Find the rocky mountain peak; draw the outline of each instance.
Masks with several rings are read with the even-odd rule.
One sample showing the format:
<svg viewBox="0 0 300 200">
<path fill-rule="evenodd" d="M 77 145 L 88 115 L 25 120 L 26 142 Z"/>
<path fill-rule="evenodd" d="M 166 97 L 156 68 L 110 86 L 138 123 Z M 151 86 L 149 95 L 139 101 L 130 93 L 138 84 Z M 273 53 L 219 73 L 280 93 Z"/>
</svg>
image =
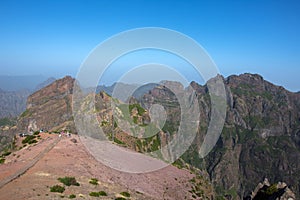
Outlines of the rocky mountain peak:
<svg viewBox="0 0 300 200">
<path fill-rule="evenodd" d="M 27 104 L 27 109 L 32 107 L 36 105 L 43 104 L 44 102 L 54 98 L 68 96 L 66 95 L 72 94 L 73 90 L 74 82 L 76 80 L 69 76 L 67 76 L 63 78 L 58 80 L 47 86 L 46 87 L 39 90 L 28 97 Z"/>
<path fill-rule="evenodd" d="M 26 110 L 20 117 L 18 124 L 18 129 L 21 131 L 35 131 L 40 129 L 57 131 L 61 129 L 69 129 L 75 131 L 72 119 L 72 100 L 73 88 L 75 80 L 71 76 L 67 76 L 63 78 L 58 80 L 36 92 L 29 96 L 27 102 L 27 106 Z"/>
</svg>

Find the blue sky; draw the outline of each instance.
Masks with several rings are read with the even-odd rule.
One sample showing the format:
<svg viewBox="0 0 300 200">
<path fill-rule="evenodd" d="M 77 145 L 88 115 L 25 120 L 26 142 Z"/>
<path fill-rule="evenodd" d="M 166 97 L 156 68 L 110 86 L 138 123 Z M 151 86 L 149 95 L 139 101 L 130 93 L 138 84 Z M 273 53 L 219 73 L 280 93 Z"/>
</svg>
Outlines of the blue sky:
<svg viewBox="0 0 300 200">
<path fill-rule="evenodd" d="M 300 91 L 299 77 L 300 71 L 300 2 L 295 0 L 277 1 L 182 1 L 137 0 L 133 1 L 112 0 L 86 1 L 57 0 L 45 1 L 24 1 L 2 0 L 0 4 L 0 64 L 1 68 L 0 75 L 20 75 L 39 74 L 60 77 L 66 74 L 75 75 L 81 64 L 92 49 L 104 40 L 120 32 L 135 28 L 146 27 L 162 27 L 172 29 L 188 35 L 204 47 L 216 63 L 221 73 L 225 76 L 247 72 L 262 74 L 268 80 L 293 91 Z"/>
</svg>

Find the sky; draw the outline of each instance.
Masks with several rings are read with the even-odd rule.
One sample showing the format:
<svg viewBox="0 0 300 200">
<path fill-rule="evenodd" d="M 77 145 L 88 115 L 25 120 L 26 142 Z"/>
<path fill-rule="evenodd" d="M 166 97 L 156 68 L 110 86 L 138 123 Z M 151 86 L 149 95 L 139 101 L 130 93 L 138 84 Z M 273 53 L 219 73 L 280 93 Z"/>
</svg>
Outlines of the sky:
<svg viewBox="0 0 300 200">
<path fill-rule="evenodd" d="M 202 46 L 211 57 L 224 77 L 247 72 L 261 74 L 265 79 L 293 91 L 300 91 L 300 85 L 299 81 L 300 67 L 300 2 L 296 0 L 248 1 L 218 1 L 150 0 L 103 0 L 93 1 L 89 0 L 83 1 L 73 0 L 29 1 L 1 0 L 0 7 L 0 75 L 39 75 L 59 77 L 66 75 L 76 76 L 81 65 L 95 47 L 112 36 L 131 29 L 146 27 L 161 27 L 177 31 L 191 37 Z M 176 65 L 176 69 L 182 72 L 186 71 L 187 65 L 173 56 L 168 55 L 164 52 L 152 51 L 146 51 L 141 54 L 137 52 L 135 56 L 124 58 L 124 62 L 115 63 L 107 73 L 104 84 L 110 84 L 114 79 L 110 75 L 122 72 L 119 67 L 133 59 L 140 60 L 134 64 L 143 64 L 142 62 L 166 63 Z M 187 80 L 198 79 L 188 75 Z"/>
</svg>

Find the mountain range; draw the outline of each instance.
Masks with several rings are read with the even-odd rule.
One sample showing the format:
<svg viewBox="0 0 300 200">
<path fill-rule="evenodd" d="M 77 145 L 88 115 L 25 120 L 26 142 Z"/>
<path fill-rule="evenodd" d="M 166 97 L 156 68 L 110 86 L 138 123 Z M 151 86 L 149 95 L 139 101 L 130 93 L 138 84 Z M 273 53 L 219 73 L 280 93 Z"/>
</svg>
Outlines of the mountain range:
<svg viewBox="0 0 300 200">
<path fill-rule="evenodd" d="M 171 82 L 167 83 L 174 89 L 181 88 L 185 90 L 194 89 L 199 105 L 200 122 L 196 137 L 191 146 L 173 165 L 182 168 L 194 168 L 207 175 L 214 188 L 214 199 L 251 199 L 251 193 L 256 187 L 258 183 L 267 178 L 273 183 L 286 182 L 299 199 L 300 189 L 300 94 L 290 92 L 263 79 L 259 74 L 248 74 L 235 75 L 224 78 L 219 76 L 223 83 L 226 94 L 226 114 L 225 123 L 220 137 L 211 152 L 204 158 L 199 157 L 199 151 L 208 127 L 211 114 L 211 103 L 208 86 L 192 82 L 189 87 L 184 89 L 180 83 Z M 121 102 L 111 97 L 112 88 L 99 87 L 97 91 L 103 91 L 96 94 L 90 93 L 84 96 L 85 103 L 78 107 L 83 110 L 97 113 L 97 119 L 107 136 L 121 146 L 140 152 L 149 152 L 162 149 L 162 147 L 177 137 L 177 132 L 180 126 L 181 114 L 180 103 L 173 91 L 160 85 L 151 85 L 140 89 L 137 96 L 131 98 L 128 102 Z M 26 111 L 19 116 L 17 126 L 17 131 L 37 130 L 42 129 L 57 132 L 64 130 L 70 130 L 73 134 L 77 132 L 72 111 L 72 97 L 75 80 L 70 77 L 58 80 L 34 93 L 28 97 Z M 155 135 L 145 139 L 136 138 L 122 130 L 114 117 L 110 101 L 117 102 L 124 119 L 135 126 L 137 130 L 150 124 L 150 113 L 148 109 L 151 105 L 158 104 L 164 106 L 167 116 L 164 126 Z M 89 108 L 89 101 L 90 97 L 95 97 L 95 108 Z M 126 115 L 123 109 L 127 104 L 130 115 Z"/>
</svg>

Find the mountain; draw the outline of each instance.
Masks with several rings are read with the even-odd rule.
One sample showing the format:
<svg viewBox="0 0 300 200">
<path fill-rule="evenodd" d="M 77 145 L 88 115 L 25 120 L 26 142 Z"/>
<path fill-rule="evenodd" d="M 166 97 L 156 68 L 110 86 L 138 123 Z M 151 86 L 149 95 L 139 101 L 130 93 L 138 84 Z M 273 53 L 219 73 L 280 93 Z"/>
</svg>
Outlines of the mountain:
<svg viewBox="0 0 300 200">
<path fill-rule="evenodd" d="M 168 156 L 168 152 L 162 152 L 163 147 L 178 137 L 177 133 L 180 128 L 181 114 L 192 114 L 193 110 L 182 110 L 179 104 L 183 102 L 179 99 L 187 91 L 194 89 L 196 94 L 188 96 L 190 102 L 196 96 L 199 106 L 200 124 L 196 137 L 191 146 L 174 165 L 180 167 L 198 169 L 197 174 L 207 174 L 214 187 L 215 192 L 214 199 L 242 199 L 250 195 L 259 182 L 267 178 L 272 182 L 286 182 L 298 198 L 300 193 L 300 159 L 300 94 L 290 92 L 263 79 L 259 74 L 243 74 L 238 76 L 234 75 L 226 78 L 219 76 L 209 81 L 215 83 L 219 80 L 223 81 L 226 94 L 226 113 L 225 123 L 220 137 L 211 152 L 204 159 L 198 155 L 212 115 L 211 100 L 209 93 L 209 86 L 192 82 L 188 88 L 184 88 L 180 83 L 168 81 L 156 86 L 149 91 L 143 90 L 143 96 L 128 103 L 112 97 L 103 91 L 95 95 L 91 93 L 82 96 L 83 102 L 79 104 L 75 114 L 95 122 L 95 127 L 87 127 L 89 133 L 100 125 L 109 139 L 122 146 L 140 152 L 151 152 L 158 151 L 162 153 L 152 156 Z M 62 130 L 76 131 L 73 121 L 72 110 L 72 99 L 74 80 L 70 77 L 65 77 L 38 91 L 29 97 L 26 111 L 20 116 L 17 126 L 19 130 L 38 129 L 50 130 L 56 132 Z M 155 124 L 151 124 L 149 107 L 156 104 L 164 106 L 166 117 L 165 124 L 158 130 Z M 156 134 L 146 138 L 133 137 L 149 133 L 155 129 Z M 205 189 L 201 188 L 192 191 L 195 196 Z M 112 107 L 112 101 L 117 108 L 118 112 L 113 114 Z M 216 91 L 214 99 L 224 98 Z M 90 104 L 90 100 L 95 97 L 95 108 Z M 87 124 L 84 120 L 78 123 Z M 199 181 L 206 179 L 204 175 Z"/>
<path fill-rule="evenodd" d="M 72 95 L 73 91 L 74 79 L 69 76 L 56 81 L 42 89 L 32 94 L 28 97 L 26 109 L 20 116 L 18 122 L 18 130 L 23 131 L 36 131 L 40 129 L 56 131 L 63 129 L 68 129 L 72 131 L 72 132 L 76 132 L 74 128 L 72 114 Z"/>
<path fill-rule="evenodd" d="M 97 93 L 104 92 L 109 95 L 112 96 L 115 88 L 117 87 L 118 91 L 121 91 L 126 94 L 131 92 L 132 91 L 134 92 L 128 97 L 133 97 L 137 99 L 139 99 L 143 97 L 144 95 L 157 86 L 159 85 L 155 83 L 150 83 L 143 85 L 132 84 L 118 83 L 114 83 L 113 85 L 109 86 L 101 85 L 97 87 L 96 92 Z M 119 94 L 114 94 L 114 95 L 118 95 Z M 122 99 L 122 97 L 119 98 Z M 127 98 L 126 100 L 128 100 Z"/>
<path fill-rule="evenodd" d="M 49 78 L 43 82 L 38 84 L 33 91 L 35 92 L 47 86 L 48 85 L 52 84 L 55 80 L 56 82 L 56 79 L 52 77 Z"/>
<path fill-rule="evenodd" d="M 274 85 L 264 80 L 260 75 L 254 74 L 243 74 L 238 76 L 231 76 L 226 79 L 222 77 L 227 95 L 227 113 L 223 130 L 221 136 L 213 149 L 204 159 L 200 159 L 198 153 L 207 130 L 209 121 L 211 114 L 211 103 L 207 85 L 202 86 L 194 82 L 190 83 L 197 93 L 200 110 L 200 127 L 196 138 L 191 148 L 181 157 L 188 163 L 203 170 L 207 170 L 218 194 L 224 197 L 236 199 L 240 199 L 249 194 L 261 180 L 265 177 L 269 178 L 272 182 L 284 181 L 291 185 L 292 190 L 299 196 L 300 180 L 300 97 L 299 93 L 293 93 L 286 90 L 282 87 Z M 172 133 L 178 129 L 180 121 L 180 109 L 178 109 L 179 103 L 174 93 L 164 87 L 157 87 L 146 95 L 141 103 L 144 105 L 158 102 L 164 106 L 169 114 L 163 130 Z"/>
<path fill-rule="evenodd" d="M 129 199 L 141 199 L 158 200 L 162 198 L 167 199 L 213 199 L 213 190 L 206 174 L 189 166 L 177 167 L 170 165 L 163 169 L 154 172 L 144 173 L 128 173 L 118 171 L 106 166 L 91 156 L 77 134 L 73 134 L 70 139 L 66 136 L 58 137 L 55 133 L 66 130 L 76 133 L 72 113 L 72 98 L 75 80 L 69 76 L 54 82 L 29 96 L 27 103 L 26 111 L 19 117 L 16 129 L 25 131 L 30 130 L 34 132 L 43 129 L 50 133 L 34 133 L 34 142 L 23 145 L 29 136 L 24 139 L 16 136 L 15 145 L 15 150 L 5 152 L 2 156 L 3 165 L 0 164 L 0 170 L 4 172 L 0 179 L 0 198 L 4 199 L 9 198 L 16 199 L 21 196 L 28 198 L 41 197 L 47 199 L 63 198 L 61 194 L 49 193 L 50 186 L 58 183 L 58 177 L 73 175 L 81 184 L 77 187 L 66 187 L 65 196 L 74 193 L 78 196 L 89 199 L 93 190 L 106 190 L 109 199 L 131 195 Z M 144 151 L 153 150 L 153 142 L 157 143 L 157 136 L 140 141 L 129 136 L 119 127 L 114 123 L 111 106 L 111 102 L 115 101 L 121 109 L 126 108 L 126 104 L 108 95 L 104 91 L 97 94 L 81 94 L 84 101 L 74 115 L 83 115 L 88 117 L 96 112 L 98 121 L 109 136 L 111 130 L 116 133 L 115 137 L 108 137 L 121 148 L 129 148 L 138 151 Z M 142 124 L 147 123 L 148 112 L 137 104 L 129 107 L 133 113 L 129 115 L 134 118 L 134 123 Z M 158 159 L 143 155 L 141 160 L 135 160 L 134 165 L 144 164 Z M 96 177 L 99 181 L 99 186 L 89 185 L 89 180 Z M 89 100 L 95 96 L 96 106 L 91 108 Z"/>
</svg>

